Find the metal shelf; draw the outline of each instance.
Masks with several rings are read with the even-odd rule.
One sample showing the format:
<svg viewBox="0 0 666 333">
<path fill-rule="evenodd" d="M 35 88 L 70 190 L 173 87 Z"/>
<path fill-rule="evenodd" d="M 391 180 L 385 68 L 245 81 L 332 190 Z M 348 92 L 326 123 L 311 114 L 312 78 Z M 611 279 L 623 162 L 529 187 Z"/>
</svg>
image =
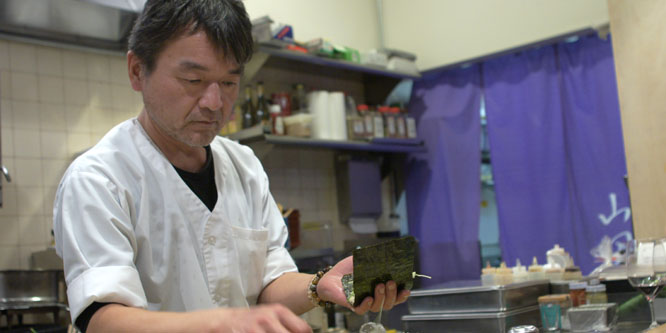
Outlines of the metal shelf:
<svg viewBox="0 0 666 333">
<path fill-rule="evenodd" d="M 368 141 L 351 141 L 329 140 L 314 139 L 297 137 L 266 134 L 262 133 L 260 127 L 256 126 L 255 127 L 237 132 L 227 137 L 242 144 L 250 145 L 258 143 L 263 143 L 281 146 L 292 146 L 306 148 L 316 148 L 347 151 L 358 151 L 388 153 L 401 153 L 424 152 L 425 148 L 422 141 L 414 139 L 372 139 Z"/>
<path fill-rule="evenodd" d="M 391 70 L 378 66 L 360 64 L 342 60 L 327 58 L 309 54 L 277 48 L 273 46 L 259 44 L 259 51 L 269 55 L 300 62 L 335 68 L 363 73 L 372 75 L 402 79 L 416 79 L 420 78 L 420 75 Z"/>
</svg>

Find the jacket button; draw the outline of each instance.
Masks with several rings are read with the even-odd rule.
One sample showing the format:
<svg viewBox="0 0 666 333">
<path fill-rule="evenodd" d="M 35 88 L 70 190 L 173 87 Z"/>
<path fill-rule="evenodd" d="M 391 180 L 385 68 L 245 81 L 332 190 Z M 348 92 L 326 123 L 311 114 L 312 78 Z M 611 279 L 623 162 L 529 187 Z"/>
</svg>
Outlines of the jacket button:
<svg viewBox="0 0 666 333">
<path fill-rule="evenodd" d="M 215 245 L 216 243 L 216 237 L 214 236 L 210 236 L 209 238 L 208 236 L 207 243 L 210 245 Z"/>
</svg>

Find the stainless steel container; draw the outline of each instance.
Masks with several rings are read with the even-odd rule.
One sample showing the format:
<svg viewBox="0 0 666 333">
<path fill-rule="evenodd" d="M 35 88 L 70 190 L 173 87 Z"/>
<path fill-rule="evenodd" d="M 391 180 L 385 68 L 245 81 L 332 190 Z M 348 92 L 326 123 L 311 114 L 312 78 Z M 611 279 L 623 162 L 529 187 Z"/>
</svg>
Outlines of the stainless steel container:
<svg viewBox="0 0 666 333">
<path fill-rule="evenodd" d="M 538 306 L 532 306 L 530 307 L 506 312 L 480 313 L 440 314 L 430 314 L 408 315 L 402 317 L 403 325 L 403 329 L 407 332 L 414 333 L 445 332 L 449 333 L 470 332 L 489 332 L 506 333 L 511 327 L 523 325 L 529 325 L 540 326 L 540 315 Z"/>
<path fill-rule="evenodd" d="M 5 304 L 27 304 L 39 302 L 47 302 L 54 303 L 59 301 L 58 283 L 63 273 L 58 270 L 8 270 L 4 271 L 0 271 L 0 303 Z"/>
<path fill-rule="evenodd" d="M 538 305 L 538 297 L 549 293 L 549 284 L 547 280 L 531 281 L 498 286 L 482 286 L 480 281 L 461 281 L 445 283 L 432 289 L 425 289 L 413 290 L 408 301 L 409 314 L 421 314 L 442 313 L 451 314 L 476 312 L 495 312 L 508 311 Z"/>
</svg>

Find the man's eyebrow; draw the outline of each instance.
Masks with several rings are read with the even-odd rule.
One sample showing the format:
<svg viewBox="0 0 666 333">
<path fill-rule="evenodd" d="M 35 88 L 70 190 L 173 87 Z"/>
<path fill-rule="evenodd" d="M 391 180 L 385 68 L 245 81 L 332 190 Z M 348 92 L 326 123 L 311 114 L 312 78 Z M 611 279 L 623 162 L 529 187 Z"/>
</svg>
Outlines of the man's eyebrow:
<svg viewBox="0 0 666 333">
<path fill-rule="evenodd" d="M 185 70 L 193 70 L 207 71 L 211 70 L 207 67 L 198 63 L 187 60 L 183 60 L 185 61 L 180 62 L 179 67 Z M 238 66 L 240 67 L 233 68 L 228 72 L 229 74 L 238 75 L 242 75 L 244 71 L 244 66 Z"/>
<path fill-rule="evenodd" d="M 198 63 L 186 60 L 180 62 L 179 67 L 186 70 L 194 70 L 209 71 L 209 68 L 205 66 Z"/>
</svg>

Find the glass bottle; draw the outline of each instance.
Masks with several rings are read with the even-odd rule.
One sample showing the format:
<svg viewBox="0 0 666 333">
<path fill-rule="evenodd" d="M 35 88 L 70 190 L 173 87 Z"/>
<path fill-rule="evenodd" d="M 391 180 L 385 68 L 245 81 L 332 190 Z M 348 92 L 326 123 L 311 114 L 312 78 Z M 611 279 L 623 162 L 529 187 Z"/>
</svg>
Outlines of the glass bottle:
<svg viewBox="0 0 666 333">
<path fill-rule="evenodd" d="M 403 108 L 406 126 L 406 137 L 411 139 L 415 139 L 417 136 L 416 123 L 415 118 L 409 115 L 408 110 L 404 109 Z"/>
<path fill-rule="evenodd" d="M 294 91 L 292 95 L 291 110 L 291 114 L 303 113 L 307 113 L 307 99 L 305 91 L 304 85 L 300 83 L 297 83 L 292 86 Z"/>
<path fill-rule="evenodd" d="M 255 117 L 254 107 L 252 103 L 251 88 L 250 86 L 246 86 L 245 91 L 245 99 L 241 107 L 242 111 L 242 128 L 245 129 L 252 127 L 254 124 L 254 115 Z"/>
<path fill-rule="evenodd" d="M 256 116 L 256 123 L 261 124 L 264 129 L 264 132 L 270 132 L 270 117 L 268 105 L 267 101 L 264 97 L 264 93 L 263 82 L 257 82 L 257 103 L 255 112 Z"/>
<path fill-rule="evenodd" d="M 395 118 L 396 128 L 396 137 L 399 138 L 406 138 L 406 124 L 405 119 L 400 108 L 398 107 L 391 107 L 391 112 Z"/>
<path fill-rule="evenodd" d="M 396 138 L 396 125 L 395 118 L 391 112 L 391 109 L 387 106 L 379 106 L 378 109 L 383 118 L 385 130 L 383 135 L 388 138 Z"/>
<path fill-rule="evenodd" d="M 384 125 L 384 120 L 382 114 L 377 110 L 375 109 L 370 111 L 373 117 L 373 132 L 372 137 L 375 138 L 384 138 L 385 136 Z"/>
<path fill-rule="evenodd" d="M 368 105 L 364 104 L 357 105 L 357 110 L 361 117 L 363 121 L 364 126 L 363 137 L 369 138 L 373 137 L 374 133 L 374 118 L 369 109 Z"/>
</svg>

